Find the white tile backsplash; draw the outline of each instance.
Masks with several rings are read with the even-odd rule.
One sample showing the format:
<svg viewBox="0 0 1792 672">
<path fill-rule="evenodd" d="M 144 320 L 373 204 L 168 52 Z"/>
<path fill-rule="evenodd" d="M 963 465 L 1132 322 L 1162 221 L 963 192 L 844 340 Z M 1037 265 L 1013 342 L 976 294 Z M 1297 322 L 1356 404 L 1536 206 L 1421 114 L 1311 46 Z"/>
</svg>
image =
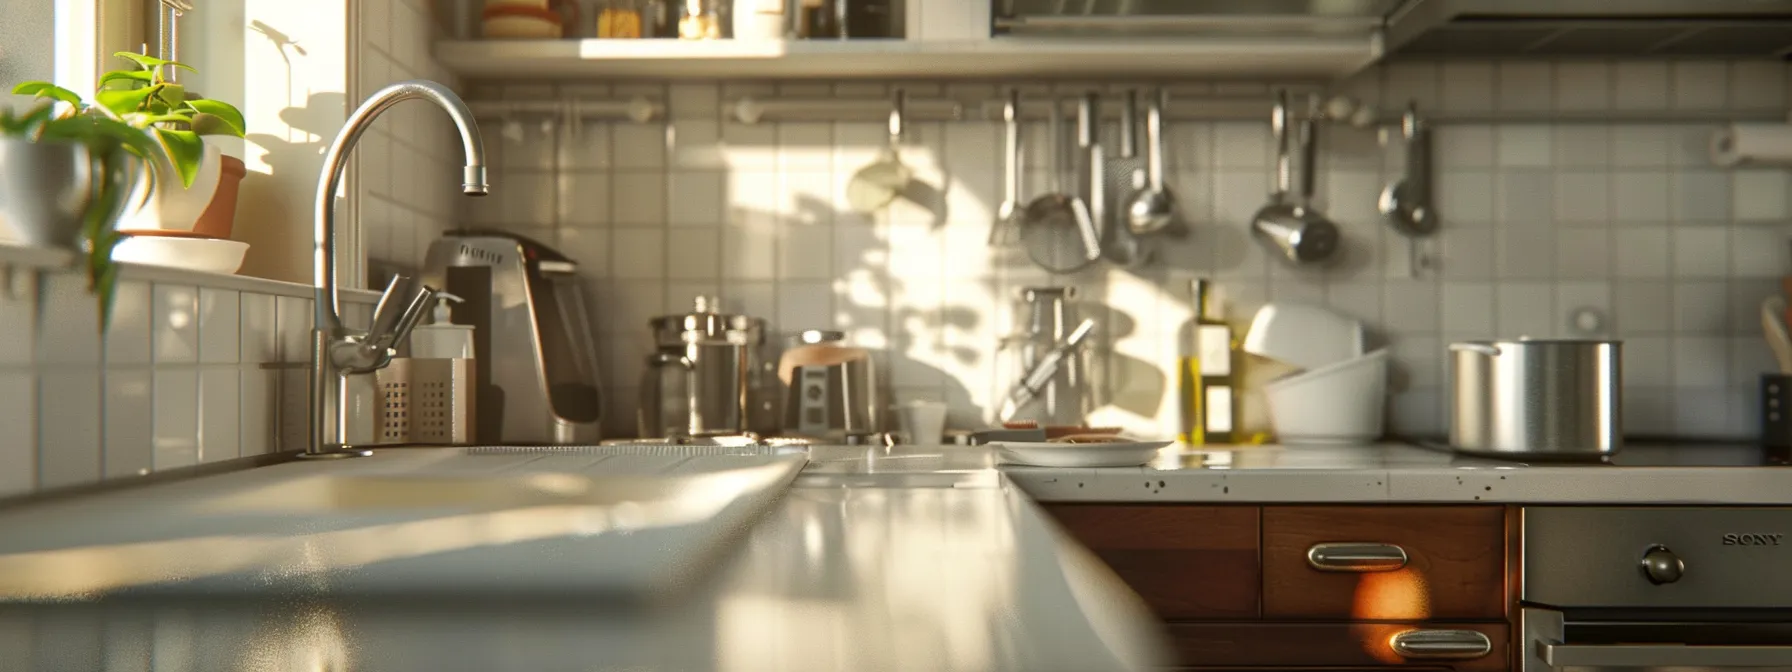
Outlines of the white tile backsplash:
<svg viewBox="0 0 1792 672">
<path fill-rule="evenodd" d="M 199 428 L 199 460 L 204 463 L 218 462 L 242 457 L 240 431 L 243 414 L 239 369 L 219 367 L 200 370 L 199 378 L 200 423 Z"/>
<path fill-rule="evenodd" d="M 1658 110 L 1667 108 L 1669 103 L 1669 64 L 1662 61 L 1624 61 L 1614 65 L 1612 88 L 1614 95 L 1614 108 L 1626 110 Z"/>
<path fill-rule="evenodd" d="M 1567 111 L 1588 111 L 1609 109 L 1612 104 L 1612 82 L 1609 64 L 1602 62 L 1562 62 L 1555 64 L 1555 109 Z"/>
<path fill-rule="evenodd" d="M 1618 172 L 1611 175 L 1611 222 L 1621 225 L 1630 225 L 1665 221 L 1669 212 L 1669 175 L 1662 171 Z"/>
<path fill-rule="evenodd" d="M 151 314 L 151 339 L 154 355 L 154 361 L 158 364 L 190 364 L 198 362 L 199 338 L 199 319 L 196 286 L 158 285 L 152 291 Z"/>
<path fill-rule="evenodd" d="M 1721 278 L 1729 275 L 1729 232 L 1726 228 L 1717 226 L 1679 226 L 1672 229 L 1672 250 L 1675 276 L 1679 278 Z"/>
<path fill-rule="evenodd" d="M 0 362 L 0 427 L 6 428 L 8 440 L 0 443 L 0 497 L 147 474 L 158 470 L 269 452 L 275 438 L 269 410 L 283 401 L 305 404 L 303 388 L 284 394 L 267 384 L 252 390 L 239 385 L 239 376 L 274 376 L 283 356 L 298 364 L 309 360 L 310 288 L 296 284 L 262 290 L 243 289 L 242 282 L 194 275 L 183 283 L 162 283 L 127 277 L 116 296 L 112 324 L 101 342 L 95 306 L 79 269 L 21 267 L 1 269 L 11 282 L 0 286 L 0 311 L 23 317 L 24 336 L 11 343 L 16 359 Z M 372 295 L 358 292 L 344 298 L 346 313 L 367 314 Z M 0 330 L 2 336 L 19 325 L 7 322 Z"/>
<path fill-rule="evenodd" d="M 117 284 L 110 328 L 105 336 L 106 362 L 108 366 L 131 365 L 149 365 L 152 360 L 151 350 L 150 283 L 139 281 L 122 281 Z"/>
<path fill-rule="evenodd" d="M 36 420 L 38 393 L 36 377 L 30 370 L 0 370 L 0 427 L 8 428 L 5 439 L 0 441 L 0 496 L 27 493 L 37 488 L 37 459 Z"/>
<path fill-rule="evenodd" d="M 105 372 L 105 406 L 104 477 L 108 479 L 146 474 L 153 469 L 154 422 L 153 407 L 153 375 L 150 369 L 125 369 L 113 368 Z"/>
<path fill-rule="evenodd" d="M 1674 310 L 1675 287 L 1666 281 L 1654 280 L 1623 280 L 1616 283 L 1613 289 L 1614 316 L 1619 337 L 1627 339 L 1640 335 L 1670 333 L 1674 331 L 1676 314 Z"/>
<path fill-rule="evenodd" d="M 1736 219 L 1748 221 L 1771 220 L 1780 220 L 1788 216 L 1788 205 L 1792 198 L 1787 192 L 1792 187 L 1786 170 L 1767 168 L 1736 170 L 1732 176 L 1732 208 Z"/>
<path fill-rule="evenodd" d="M 198 370 L 189 367 L 156 370 L 153 376 L 153 400 L 152 469 L 159 470 L 196 465 L 199 457 L 199 405 Z"/>
<path fill-rule="evenodd" d="M 1674 331 L 1679 334 L 1720 334 L 1725 332 L 1729 324 L 1728 315 L 1729 304 L 1726 283 L 1721 280 L 1685 280 L 1676 282 L 1673 287 Z"/>
<path fill-rule="evenodd" d="M 884 98 L 888 83 L 631 83 L 625 89 L 670 96 L 671 123 L 582 125 L 583 150 L 546 142 L 503 143 L 499 183 L 522 182 L 500 211 L 478 210 L 476 220 L 547 234 L 584 265 L 606 332 L 612 408 L 629 408 L 640 365 L 642 320 L 713 287 L 736 310 L 769 318 L 774 333 L 822 325 L 845 329 L 859 345 L 887 350 L 892 377 L 906 393 L 951 401 L 956 419 L 977 417 L 1001 385 L 995 340 L 1013 325 L 1005 316 L 1011 291 L 1034 282 L 1081 286 L 1090 311 L 1105 303 L 1130 331 L 1103 339 L 1105 351 L 1153 365 L 1167 382 L 1178 317 L 1160 308 L 1179 304 L 1188 277 L 1211 276 L 1228 299 L 1227 315 L 1242 324 L 1265 300 L 1313 300 L 1365 319 L 1374 338 L 1396 345 L 1405 389 L 1389 402 L 1393 426 L 1428 432 L 1444 427 L 1435 358 L 1419 352 L 1461 337 L 1576 335 L 1569 313 L 1590 308 L 1603 318 L 1598 334 L 1628 339 L 1628 410 L 1653 414 L 1635 421 L 1636 432 L 1752 432 L 1739 411 L 1705 422 L 1680 407 L 1693 389 L 1722 404 L 1752 394 L 1741 374 L 1762 359 L 1737 354 L 1752 328 L 1735 314 L 1787 271 L 1788 174 L 1780 169 L 1723 170 L 1704 158 L 1712 124 L 1593 123 L 1583 113 L 1608 110 L 1721 112 L 1784 105 L 1787 70 L 1783 64 L 1585 59 L 1557 61 L 1399 62 L 1353 78 L 1337 87 L 1395 111 L 1410 101 L 1447 113 L 1522 112 L 1525 123 L 1438 124 L 1435 188 L 1444 228 L 1421 246 L 1428 262 L 1411 275 L 1407 241 L 1386 229 L 1373 196 L 1405 163 L 1398 137 L 1339 126 L 1327 127 L 1318 199 L 1347 237 L 1339 262 L 1325 271 L 1293 271 L 1273 261 L 1242 228 L 1270 191 L 1271 141 L 1264 122 L 1171 121 L 1170 175 L 1191 235 L 1161 243 L 1157 265 L 1135 272 L 1101 266 L 1065 277 L 1042 273 L 1017 250 L 990 250 L 983 242 L 1000 193 L 1000 126 L 984 119 L 913 122 L 903 141 L 903 159 L 946 206 L 944 215 L 907 203 L 875 217 L 851 212 L 842 201 L 846 179 L 883 150 L 884 125 L 872 120 L 740 124 L 720 106 L 740 93 Z M 1129 406 L 1150 391 L 1121 386 L 1102 413 L 1138 431 L 1160 433 L 1174 424 L 1168 411 Z M 1025 196 L 1052 183 L 1044 122 L 1025 125 Z M 1187 83 L 1177 90 L 1249 95 L 1265 90 L 1259 83 Z M 600 82 L 529 91 L 534 96 L 610 90 Z M 987 83 L 935 88 L 971 98 L 994 91 Z M 1064 83 L 1059 92 L 1081 92 L 1086 83 Z M 547 195 L 528 185 L 553 183 Z"/>
<path fill-rule="evenodd" d="M 219 289 L 203 288 L 199 292 L 199 362 L 207 364 L 234 364 L 238 362 L 241 330 L 243 325 L 239 292 Z"/>
<path fill-rule="evenodd" d="M 101 371 L 95 368 L 68 370 L 59 369 L 42 372 L 38 377 L 38 394 L 43 403 L 39 406 L 38 425 L 39 485 L 47 488 L 89 483 L 99 480 L 101 472 L 102 423 L 95 421 L 94 410 L 102 408 Z"/>
<path fill-rule="evenodd" d="M 87 292 L 85 275 L 77 273 L 40 274 L 36 283 L 39 293 L 37 304 L 39 330 L 36 339 L 36 361 L 43 365 L 66 365 L 97 366 L 100 362 L 101 339 L 95 299 Z"/>
</svg>

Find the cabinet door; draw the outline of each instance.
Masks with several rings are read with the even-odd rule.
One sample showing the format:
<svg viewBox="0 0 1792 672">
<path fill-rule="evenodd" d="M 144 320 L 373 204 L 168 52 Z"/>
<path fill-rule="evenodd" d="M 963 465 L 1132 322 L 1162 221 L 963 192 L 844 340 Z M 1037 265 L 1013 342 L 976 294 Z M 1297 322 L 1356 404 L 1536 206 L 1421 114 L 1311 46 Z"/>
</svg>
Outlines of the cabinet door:
<svg viewBox="0 0 1792 672">
<path fill-rule="evenodd" d="M 1255 507 L 1062 504 L 1045 507 L 1071 536 L 1092 550 L 1164 620 L 1257 618 L 1259 602 L 1259 509 Z"/>
<path fill-rule="evenodd" d="M 1503 618 L 1507 610 L 1505 508 L 1501 506 L 1429 506 L 1399 507 L 1265 507 L 1263 518 L 1264 617 L 1269 618 L 1380 620 L 1473 619 Z M 1391 554 L 1405 557 L 1403 561 L 1382 560 Z"/>
<path fill-rule="evenodd" d="M 1434 669 L 1481 672 L 1508 669 L 1508 626 L 1504 623 L 1398 624 L 1386 623 L 1178 623 L 1167 626 L 1177 664 L 1196 669 L 1297 669 L 1304 666 L 1339 670 L 1396 669 L 1409 670 Z M 1470 630 L 1485 637 L 1485 653 L 1429 653 L 1396 651 L 1393 640 L 1409 633 L 1459 633 Z"/>
</svg>

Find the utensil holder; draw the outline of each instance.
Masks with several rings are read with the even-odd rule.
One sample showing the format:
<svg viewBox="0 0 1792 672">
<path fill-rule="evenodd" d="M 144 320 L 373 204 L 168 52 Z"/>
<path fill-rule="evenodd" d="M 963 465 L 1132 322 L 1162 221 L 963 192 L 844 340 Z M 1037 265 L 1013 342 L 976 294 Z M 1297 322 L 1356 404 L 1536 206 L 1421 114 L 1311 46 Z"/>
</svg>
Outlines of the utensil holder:
<svg viewBox="0 0 1792 672">
<path fill-rule="evenodd" d="M 475 431 L 473 397 L 474 360 L 458 358 L 398 358 L 374 374 L 381 394 L 379 431 L 376 443 L 385 445 L 408 444 L 454 445 L 472 443 Z"/>
</svg>

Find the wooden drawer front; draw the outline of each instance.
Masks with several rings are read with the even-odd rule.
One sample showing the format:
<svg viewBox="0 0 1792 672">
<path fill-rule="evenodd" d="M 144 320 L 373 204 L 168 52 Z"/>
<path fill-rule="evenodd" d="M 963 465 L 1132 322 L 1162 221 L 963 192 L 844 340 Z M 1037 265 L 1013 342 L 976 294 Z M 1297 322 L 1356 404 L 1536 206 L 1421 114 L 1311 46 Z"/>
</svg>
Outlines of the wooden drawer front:
<svg viewBox="0 0 1792 672">
<path fill-rule="evenodd" d="M 1506 611 L 1504 507 L 1265 507 L 1263 519 L 1264 618 L 1379 620 L 1459 619 L 1502 618 Z M 1316 545 L 1342 543 L 1393 544 L 1405 552 L 1405 566 L 1361 571 L 1320 571 L 1309 562 L 1309 553 Z"/>
<path fill-rule="evenodd" d="M 1063 528 L 1098 556 L 1164 620 L 1257 618 L 1260 585 L 1258 507 L 1240 507 L 1066 504 L 1045 506 Z"/>
<path fill-rule="evenodd" d="M 1180 623 L 1167 626 L 1177 664 L 1197 669 L 1209 669 L 1265 667 L 1280 670 L 1303 666 L 1359 669 L 1441 669 L 1463 671 L 1495 671 L 1508 669 L 1508 626 L 1504 623 L 1398 624 L 1306 623 Z M 1428 657 L 1421 653 L 1407 657 L 1397 652 L 1391 642 L 1399 634 L 1416 630 L 1443 631 L 1471 630 L 1485 635 L 1490 649 L 1486 654 L 1471 658 Z"/>
</svg>

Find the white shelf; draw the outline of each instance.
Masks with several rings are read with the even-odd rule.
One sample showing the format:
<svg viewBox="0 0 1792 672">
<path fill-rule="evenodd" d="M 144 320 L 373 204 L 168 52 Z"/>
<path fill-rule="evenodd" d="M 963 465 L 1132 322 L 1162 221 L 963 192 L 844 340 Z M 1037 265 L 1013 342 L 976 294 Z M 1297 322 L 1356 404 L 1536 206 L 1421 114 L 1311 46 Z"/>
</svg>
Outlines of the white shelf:
<svg viewBox="0 0 1792 672">
<path fill-rule="evenodd" d="M 1310 38 L 1083 38 L 1077 39 L 1017 38 L 940 42 L 889 40 L 768 42 L 762 41 L 578 40 L 462 41 L 437 43 L 435 57 L 456 74 L 471 78 L 844 78 L 867 77 L 962 78 L 1005 78 L 1091 76 L 1332 78 L 1354 73 L 1380 55 L 1374 40 L 1362 37 Z"/>
</svg>

